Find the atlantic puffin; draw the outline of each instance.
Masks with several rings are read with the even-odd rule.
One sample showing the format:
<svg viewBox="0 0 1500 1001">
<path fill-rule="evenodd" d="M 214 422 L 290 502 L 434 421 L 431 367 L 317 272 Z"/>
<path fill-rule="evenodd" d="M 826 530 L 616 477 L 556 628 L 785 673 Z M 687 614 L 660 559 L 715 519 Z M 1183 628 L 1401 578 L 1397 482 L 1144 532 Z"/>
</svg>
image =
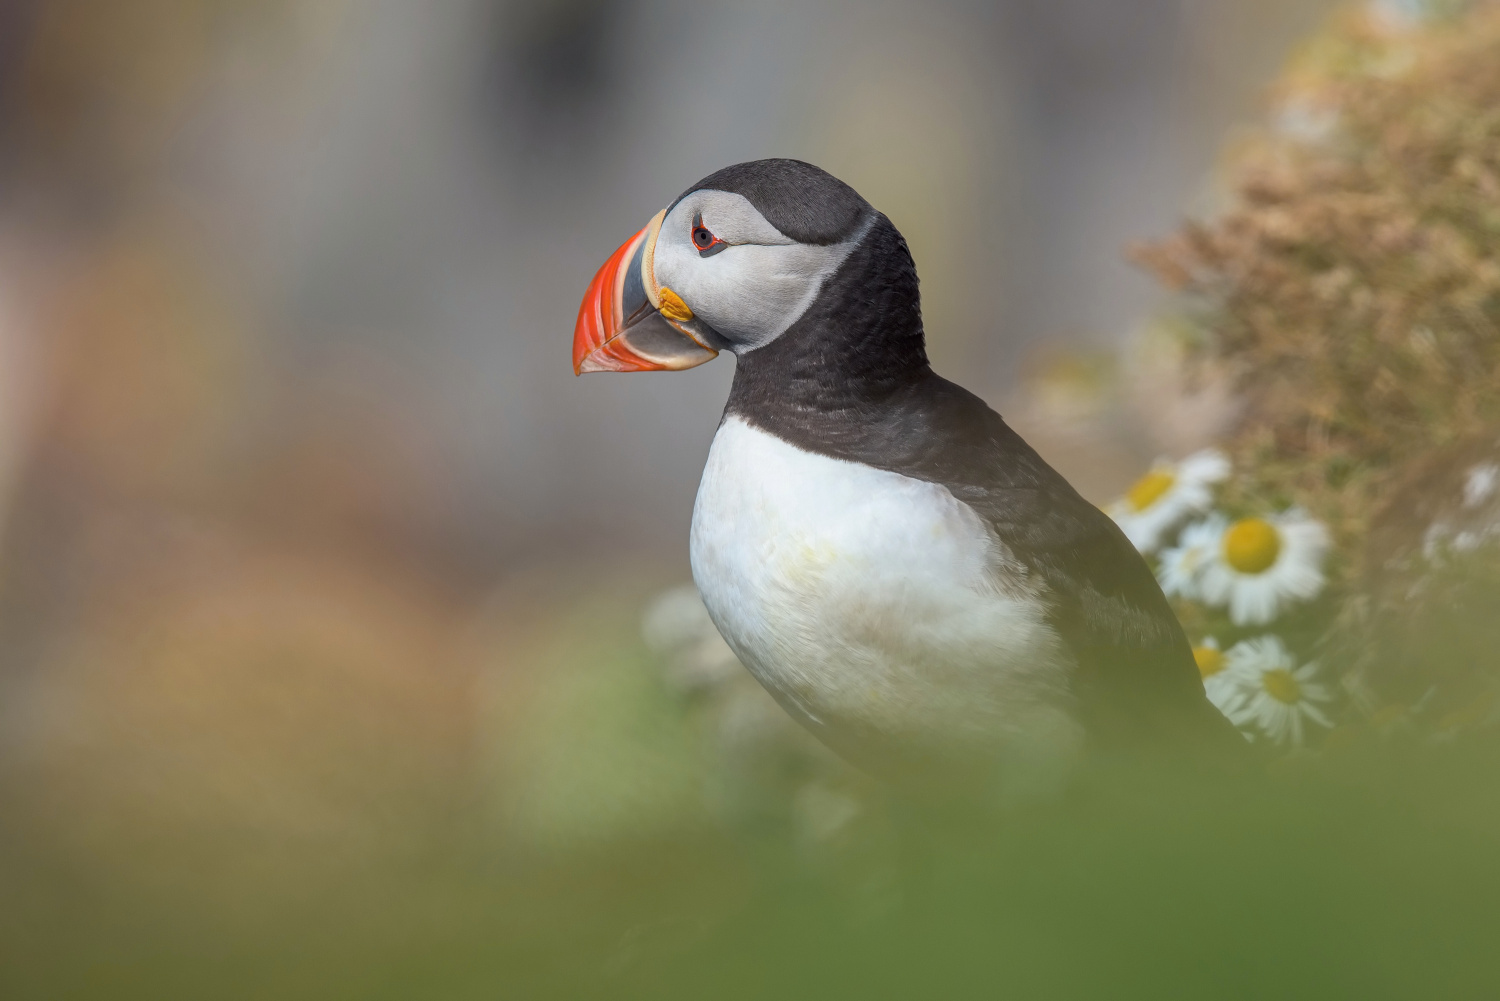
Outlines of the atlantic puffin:
<svg viewBox="0 0 1500 1001">
<path fill-rule="evenodd" d="M 691 521 L 692 575 L 713 621 L 739 659 L 790 714 L 853 765 L 897 782 L 1023 783 L 1066 773 L 1090 753 L 1199 740 L 1240 743 L 1232 727 L 1207 699 L 1187 638 L 1147 564 L 1109 517 L 1083 498 L 980 398 L 934 373 L 927 360 L 915 262 L 896 226 L 845 183 L 813 165 L 793 159 L 764 159 L 726 167 L 696 182 L 615 252 L 595 275 L 578 313 L 573 346 L 574 372 L 686 370 L 729 350 L 737 361 L 729 397 L 706 462 Z"/>
</svg>

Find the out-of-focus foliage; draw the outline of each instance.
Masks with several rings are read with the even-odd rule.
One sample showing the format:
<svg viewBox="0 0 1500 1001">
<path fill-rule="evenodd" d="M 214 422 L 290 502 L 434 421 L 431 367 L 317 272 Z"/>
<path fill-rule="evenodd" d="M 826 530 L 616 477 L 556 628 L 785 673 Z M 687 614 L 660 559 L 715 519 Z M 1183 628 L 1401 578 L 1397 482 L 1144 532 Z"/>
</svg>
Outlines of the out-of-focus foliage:
<svg viewBox="0 0 1500 1001">
<path fill-rule="evenodd" d="M 1185 298 L 1177 323 L 1193 346 L 1191 362 L 1228 372 L 1246 408 L 1225 445 L 1235 465 L 1221 502 L 1232 512 L 1300 505 L 1331 526 L 1333 596 L 1308 645 L 1336 661 L 1358 716 L 1396 717 L 1421 705 L 1429 722 L 1444 719 L 1491 688 L 1500 656 L 1450 660 L 1455 650 L 1436 651 L 1431 628 L 1415 628 L 1426 639 L 1390 645 L 1390 627 L 1408 633 L 1425 609 L 1450 602 L 1453 587 L 1417 586 L 1427 573 L 1422 544 L 1435 525 L 1412 500 L 1424 491 L 1451 491 L 1452 507 L 1463 507 L 1463 483 L 1486 444 L 1500 438 L 1500 6 L 1483 2 L 1428 11 L 1425 17 L 1390 4 L 1346 10 L 1304 46 L 1275 88 L 1273 123 L 1240 141 L 1227 164 L 1228 205 L 1219 216 L 1137 249 L 1137 256 Z M 1408 659 L 1422 643 L 1436 656 Z M 1483 629 L 1488 617 L 1478 614 L 1465 629 Z"/>
</svg>

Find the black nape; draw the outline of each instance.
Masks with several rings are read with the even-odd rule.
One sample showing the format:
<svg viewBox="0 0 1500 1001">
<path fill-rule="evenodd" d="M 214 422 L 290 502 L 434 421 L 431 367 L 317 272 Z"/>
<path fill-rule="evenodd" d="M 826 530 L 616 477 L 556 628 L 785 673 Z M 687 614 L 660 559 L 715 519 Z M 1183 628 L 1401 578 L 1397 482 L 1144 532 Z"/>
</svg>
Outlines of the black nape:
<svg viewBox="0 0 1500 1001">
<path fill-rule="evenodd" d="M 904 238 L 884 214 L 878 214 L 866 234 L 804 312 L 782 335 L 765 345 L 740 356 L 726 410 L 798 444 L 828 451 L 817 444 L 830 436 L 841 440 L 867 429 L 875 408 L 929 375 L 916 270 Z"/>
</svg>

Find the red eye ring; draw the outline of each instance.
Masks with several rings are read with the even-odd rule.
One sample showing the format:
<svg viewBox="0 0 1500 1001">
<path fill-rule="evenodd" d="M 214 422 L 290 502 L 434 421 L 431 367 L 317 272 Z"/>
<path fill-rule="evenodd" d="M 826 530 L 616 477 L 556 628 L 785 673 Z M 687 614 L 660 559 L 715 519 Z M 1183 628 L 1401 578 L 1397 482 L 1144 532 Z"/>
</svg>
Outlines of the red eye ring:
<svg viewBox="0 0 1500 1001">
<path fill-rule="evenodd" d="M 691 239 L 694 246 L 701 256 L 709 256 L 723 249 L 727 244 L 703 226 L 701 214 L 694 217 L 691 233 Z"/>
</svg>

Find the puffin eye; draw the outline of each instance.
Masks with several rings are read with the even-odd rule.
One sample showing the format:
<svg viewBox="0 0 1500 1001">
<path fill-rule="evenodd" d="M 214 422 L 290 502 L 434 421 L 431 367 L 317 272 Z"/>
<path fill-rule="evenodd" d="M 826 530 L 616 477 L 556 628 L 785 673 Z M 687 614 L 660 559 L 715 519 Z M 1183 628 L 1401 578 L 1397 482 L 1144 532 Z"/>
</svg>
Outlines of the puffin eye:
<svg viewBox="0 0 1500 1001">
<path fill-rule="evenodd" d="M 692 242 L 702 257 L 712 256 L 722 250 L 728 245 L 704 226 L 700 215 L 695 216 L 691 233 Z"/>
</svg>

